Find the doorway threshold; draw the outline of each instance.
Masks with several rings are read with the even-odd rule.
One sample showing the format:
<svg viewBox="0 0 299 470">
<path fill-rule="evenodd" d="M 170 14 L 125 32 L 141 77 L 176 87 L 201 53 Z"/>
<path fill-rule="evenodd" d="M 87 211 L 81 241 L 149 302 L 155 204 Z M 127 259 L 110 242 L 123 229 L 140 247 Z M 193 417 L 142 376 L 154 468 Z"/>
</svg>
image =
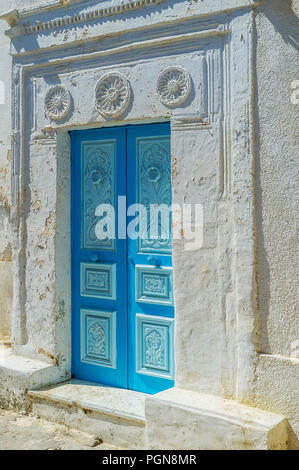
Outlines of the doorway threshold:
<svg viewBox="0 0 299 470">
<path fill-rule="evenodd" d="M 144 448 L 145 444 L 145 421 L 144 404 L 147 394 L 130 390 L 118 388 L 80 380 L 73 379 L 68 381 L 37 390 L 31 390 L 27 393 L 31 400 L 33 414 L 55 422 L 64 424 L 72 428 L 81 430 L 88 433 L 95 434 L 102 438 L 104 442 L 122 446 L 128 446 L 133 449 Z"/>
</svg>

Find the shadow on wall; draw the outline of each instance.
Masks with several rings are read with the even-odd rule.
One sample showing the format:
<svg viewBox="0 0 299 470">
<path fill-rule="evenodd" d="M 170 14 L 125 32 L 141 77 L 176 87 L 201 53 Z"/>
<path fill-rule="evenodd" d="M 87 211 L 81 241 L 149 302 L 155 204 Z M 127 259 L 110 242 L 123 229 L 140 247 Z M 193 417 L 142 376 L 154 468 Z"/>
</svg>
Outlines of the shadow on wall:
<svg viewBox="0 0 299 470">
<path fill-rule="evenodd" d="M 270 84 L 265 81 L 265 74 L 261 79 L 257 66 L 255 80 L 257 85 L 255 102 L 256 116 L 255 133 L 256 155 L 256 203 L 257 249 L 258 306 L 261 316 L 261 333 L 260 352 L 271 353 L 267 320 L 270 310 L 271 291 L 270 274 L 269 257 L 265 240 L 265 231 L 271 232 L 270 237 L 275 237 L 274 226 L 268 226 L 263 217 L 263 210 L 268 211 L 264 201 L 263 185 L 265 159 L 275 165 L 279 155 L 278 147 L 271 149 L 266 145 L 264 141 L 271 140 L 268 133 L 270 128 L 265 127 L 265 113 L 260 102 L 261 95 Z M 260 47 L 268 50 L 269 71 L 275 78 L 278 91 L 277 100 L 282 100 L 281 87 L 288 82 L 288 71 L 283 68 L 279 61 L 275 62 L 276 58 L 286 50 L 284 44 L 275 51 L 276 45 L 281 38 L 285 43 L 296 51 L 299 51 L 299 0 L 263 0 L 260 7 L 256 10 L 257 15 L 265 16 L 269 20 L 277 34 L 274 38 L 273 51 L 274 60 L 270 62 L 269 55 L 271 51 L 271 42 L 272 36 L 269 37 L 269 44 L 261 42 Z M 259 49 L 258 45 L 260 30 L 255 30 L 256 39 L 255 50 Z M 274 123 L 278 117 L 274 115 L 268 115 L 267 120 Z M 281 282 L 288 290 L 287 280 L 282 278 Z M 277 277 L 283 276 L 277 268 Z M 281 146 L 285 144 L 287 149 L 287 142 L 280 142 Z M 273 110 L 275 103 L 267 109 Z M 294 70 L 294 64 L 289 68 Z M 261 55 L 260 51 L 255 60 Z M 272 266 L 276 261 L 272 259 Z M 266 135 L 263 140 L 263 131 Z M 282 219 L 286 215 L 281 214 Z M 277 135 L 279 140 L 279 129 Z M 269 241 L 269 233 L 267 235 Z"/>
<path fill-rule="evenodd" d="M 299 5 L 298 0 L 263 0 L 261 8 L 262 12 L 268 19 L 272 24 L 276 31 L 283 39 L 287 43 L 291 44 L 297 50 L 299 50 L 299 20 L 298 16 L 299 12 Z M 296 2 L 298 4 L 295 6 Z"/>
</svg>

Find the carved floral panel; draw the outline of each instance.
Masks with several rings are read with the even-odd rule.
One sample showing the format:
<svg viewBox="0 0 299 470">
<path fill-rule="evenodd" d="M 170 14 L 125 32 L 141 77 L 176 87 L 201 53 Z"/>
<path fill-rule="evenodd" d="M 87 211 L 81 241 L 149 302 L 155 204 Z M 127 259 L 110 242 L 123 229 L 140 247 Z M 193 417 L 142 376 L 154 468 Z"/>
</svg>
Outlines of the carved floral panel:
<svg viewBox="0 0 299 470">
<path fill-rule="evenodd" d="M 137 314 L 136 320 L 137 324 L 136 333 L 137 331 L 137 348 L 136 352 L 137 356 L 137 373 L 147 374 L 159 377 L 173 379 L 174 377 L 173 339 L 173 328 L 174 320 L 172 319 L 147 315 Z"/>
<path fill-rule="evenodd" d="M 96 364 L 100 366 L 115 367 L 116 361 L 116 356 L 115 335 L 116 329 L 115 318 L 116 312 L 106 312 L 98 310 L 89 310 L 81 309 L 81 362 Z"/>
<path fill-rule="evenodd" d="M 171 178 L 171 164 L 170 141 L 170 137 L 154 137 L 152 138 L 143 138 L 137 139 L 137 201 L 145 207 L 147 212 L 147 227 L 146 231 L 138 241 L 140 252 L 154 252 L 171 253 L 171 213 L 163 217 L 159 216 L 158 221 L 158 237 L 155 238 L 151 237 L 151 223 L 153 229 L 154 219 L 150 217 L 150 205 L 155 206 L 163 205 L 167 208 L 171 208 L 172 199 Z"/>
<path fill-rule="evenodd" d="M 95 214 L 96 208 L 101 204 L 109 204 L 115 207 L 115 148 L 116 144 L 114 140 L 109 141 L 91 142 L 83 142 L 82 145 L 82 206 L 82 221 L 81 225 L 82 231 L 82 248 L 88 249 L 105 250 L 115 250 L 115 240 L 108 237 L 104 239 L 98 239 L 95 232 L 96 223 L 100 220 Z"/>
</svg>

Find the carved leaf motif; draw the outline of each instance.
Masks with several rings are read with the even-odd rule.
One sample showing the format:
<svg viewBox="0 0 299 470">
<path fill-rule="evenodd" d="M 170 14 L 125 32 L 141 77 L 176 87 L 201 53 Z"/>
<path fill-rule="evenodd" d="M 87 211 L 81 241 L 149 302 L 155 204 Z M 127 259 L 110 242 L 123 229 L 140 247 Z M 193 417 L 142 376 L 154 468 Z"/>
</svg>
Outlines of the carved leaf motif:
<svg viewBox="0 0 299 470">
<path fill-rule="evenodd" d="M 95 227 L 99 219 L 95 214 L 96 209 L 99 204 L 110 204 L 114 207 L 114 143 L 103 144 L 97 143 L 95 144 L 85 144 L 83 152 L 83 173 L 84 177 L 83 190 L 84 207 L 83 214 L 83 239 L 85 248 L 106 249 L 113 249 L 113 240 L 107 238 L 103 240 L 99 240 L 96 236 L 95 231 Z"/>
<path fill-rule="evenodd" d="M 150 331 L 145 337 L 145 358 L 147 364 L 153 367 L 160 367 L 164 365 L 164 343 L 163 338 L 160 333 L 156 330 L 152 330 L 148 329 Z"/>
<path fill-rule="evenodd" d="M 148 216 L 147 232 L 140 241 L 140 249 L 146 251 L 154 251 L 154 250 L 167 252 L 171 252 L 171 215 L 159 218 L 158 225 L 158 239 L 150 238 L 150 224 L 154 222 L 150 218 L 150 205 L 165 205 L 170 208 L 172 202 L 171 179 L 170 148 L 169 138 L 161 138 L 159 139 L 143 139 L 139 142 L 138 165 L 138 181 L 139 203 L 146 207 Z"/>
<path fill-rule="evenodd" d="M 91 354 L 96 354 L 101 355 L 105 354 L 106 350 L 105 336 L 105 332 L 103 326 L 97 321 L 96 321 L 89 327 L 88 332 L 88 353 Z"/>
</svg>

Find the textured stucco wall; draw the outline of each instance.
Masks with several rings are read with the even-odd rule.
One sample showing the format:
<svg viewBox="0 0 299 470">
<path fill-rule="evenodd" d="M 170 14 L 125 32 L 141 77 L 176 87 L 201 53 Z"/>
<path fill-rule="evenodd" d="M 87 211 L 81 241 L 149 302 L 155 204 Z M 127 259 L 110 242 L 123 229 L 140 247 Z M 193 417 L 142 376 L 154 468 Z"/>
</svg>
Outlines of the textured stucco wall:
<svg viewBox="0 0 299 470">
<path fill-rule="evenodd" d="M 11 60 L 9 54 L 9 39 L 4 35 L 4 31 L 7 27 L 6 23 L 0 21 L 0 78 L 2 91 L 0 97 L 0 336 L 5 336 L 10 334 L 10 323 L 12 299 L 12 280 L 11 257 L 11 240 L 9 219 L 10 213 L 10 165 L 11 153 L 10 130 L 11 123 L 10 116 L 10 78 Z M 4 7 L 1 1 L 1 11 Z M 11 2 L 2 2 L 8 4 Z"/>
<path fill-rule="evenodd" d="M 298 410 L 298 385 L 299 381 L 298 368 L 299 336 L 299 320 L 297 299 L 296 224 L 298 200 L 296 196 L 296 160 L 298 153 L 298 105 L 291 103 L 291 85 L 294 80 L 298 80 L 299 0 L 263 0 L 257 11 L 256 22 L 256 35 L 257 43 L 256 58 L 257 62 L 256 73 L 257 92 L 256 97 L 256 143 L 257 249 L 258 299 L 261 318 L 261 329 L 260 348 L 264 354 L 260 356 L 256 372 L 254 399 L 259 406 L 281 413 L 288 417 L 294 430 L 299 433 Z M 292 447 L 296 444 L 294 435 Z"/>
<path fill-rule="evenodd" d="M 257 179 L 256 183 L 258 212 L 258 260 L 259 304 L 262 320 L 261 350 L 266 353 L 295 357 L 297 343 L 297 357 L 299 358 L 298 313 L 296 316 L 296 214 L 296 155 L 298 151 L 298 140 L 296 148 L 296 136 L 298 105 L 291 104 L 291 83 L 298 78 L 299 59 L 295 44 L 299 39 L 299 18 L 291 7 L 292 1 L 264 0 L 256 18 L 257 38 L 257 112 L 258 119 L 256 136 L 257 150 Z M 299 0 L 295 2 L 299 10 Z"/>
<path fill-rule="evenodd" d="M 12 282 L 11 243 L 11 229 L 9 220 L 11 208 L 10 182 L 11 168 L 11 58 L 9 53 L 10 49 L 10 42 L 8 37 L 4 35 L 4 31 L 8 28 L 6 22 L 0 20 L 0 336 L 9 336 L 11 333 L 11 320 L 12 298 L 13 289 Z M 1 0 L 0 9 L 0 14 L 9 10 L 9 9 L 32 5 L 33 3 L 42 4 L 43 0 L 33 2 L 32 0 Z"/>
<path fill-rule="evenodd" d="M 13 289 L 12 282 L 11 243 L 11 228 L 9 220 L 11 208 L 10 182 L 11 168 L 11 58 L 9 53 L 10 49 L 10 42 L 8 37 L 4 35 L 4 31 L 8 28 L 6 22 L 0 20 L 0 126 L 0 336 L 9 336 L 11 332 L 11 320 L 12 298 Z M 0 9 L 0 14 L 14 8 L 24 7 L 34 4 L 41 4 L 46 0 L 1 0 Z M 4 90 L 4 97 L 2 91 L 2 90 Z"/>
</svg>

